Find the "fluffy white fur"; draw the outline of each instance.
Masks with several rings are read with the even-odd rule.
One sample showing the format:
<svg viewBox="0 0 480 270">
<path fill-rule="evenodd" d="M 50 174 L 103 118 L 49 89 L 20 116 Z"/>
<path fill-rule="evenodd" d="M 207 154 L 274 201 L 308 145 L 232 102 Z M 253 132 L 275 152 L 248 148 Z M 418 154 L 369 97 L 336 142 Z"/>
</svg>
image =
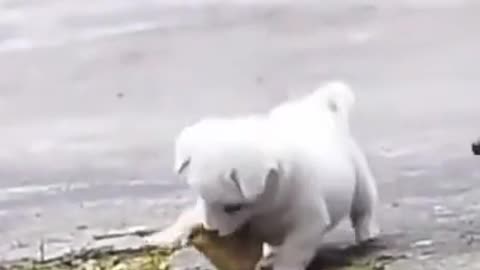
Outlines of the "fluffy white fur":
<svg viewBox="0 0 480 270">
<path fill-rule="evenodd" d="M 185 178 L 188 184 L 199 196 L 196 206 L 181 217 L 170 233 L 176 237 L 196 223 L 201 222 L 223 235 L 230 234 L 246 223 L 250 225 L 253 232 L 269 246 L 270 252 L 258 266 L 273 266 L 275 270 L 284 269 L 304 269 L 314 256 L 322 241 L 322 237 L 348 215 L 351 219 L 357 243 L 376 237 L 379 232 L 375 219 L 375 208 L 377 201 L 376 184 L 364 155 L 350 133 L 348 116 L 355 101 L 354 94 L 344 82 L 335 81 L 323 85 L 311 94 L 299 99 L 280 104 L 265 115 L 226 119 L 207 119 L 185 129 L 177 138 L 175 153 L 175 171 Z"/>
</svg>

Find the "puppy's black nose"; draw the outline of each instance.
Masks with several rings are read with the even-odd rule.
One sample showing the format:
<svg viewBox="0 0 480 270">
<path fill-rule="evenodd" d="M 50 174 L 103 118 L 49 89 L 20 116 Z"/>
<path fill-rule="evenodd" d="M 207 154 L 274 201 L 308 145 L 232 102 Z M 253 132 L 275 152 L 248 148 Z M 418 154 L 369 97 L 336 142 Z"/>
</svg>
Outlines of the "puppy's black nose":
<svg viewBox="0 0 480 270">
<path fill-rule="evenodd" d="M 479 138 L 476 142 L 472 143 L 472 151 L 474 154 L 475 155 L 480 155 L 480 140 Z"/>
</svg>

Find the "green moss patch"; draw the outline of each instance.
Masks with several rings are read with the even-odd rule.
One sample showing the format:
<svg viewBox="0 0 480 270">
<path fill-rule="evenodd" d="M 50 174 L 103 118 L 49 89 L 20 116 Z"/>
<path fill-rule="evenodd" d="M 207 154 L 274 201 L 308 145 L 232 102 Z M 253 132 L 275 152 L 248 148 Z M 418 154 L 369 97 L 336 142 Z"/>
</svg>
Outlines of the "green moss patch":
<svg viewBox="0 0 480 270">
<path fill-rule="evenodd" d="M 132 269 L 139 270 L 169 270 L 171 258 L 175 251 L 172 249 L 146 247 L 139 249 L 119 250 L 115 251 L 110 249 L 100 249 L 81 252 L 74 254 L 68 254 L 61 257 L 42 262 L 31 260 L 23 260 L 4 267 L 9 270 L 128 270 Z"/>
</svg>

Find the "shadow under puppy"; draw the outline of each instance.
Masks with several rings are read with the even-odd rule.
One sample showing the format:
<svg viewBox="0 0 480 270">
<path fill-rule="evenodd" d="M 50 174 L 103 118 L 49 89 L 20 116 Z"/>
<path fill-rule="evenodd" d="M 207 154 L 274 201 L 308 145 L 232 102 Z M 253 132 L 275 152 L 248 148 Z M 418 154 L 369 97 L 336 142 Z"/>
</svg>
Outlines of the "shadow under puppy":
<svg viewBox="0 0 480 270">
<path fill-rule="evenodd" d="M 267 114 L 233 118 L 213 118 L 201 121 L 183 130 L 177 139 L 175 147 L 175 170 L 199 196 L 196 205 L 181 217 L 174 228 L 176 236 L 190 229 L 196 224 L 200 223 L 224 236 L 234 233 L 247 223 L 251 234 L 265 244 L 264 255 L 257 264 L 256 269 L 271 268 L 277 270 L 288 270 L 305 269 L 321 245 L 323 236 L 336 226 L 346 216 L 350 217 L 355 233 L 356 241 L 360 243 L 375 238 L 379 233 L 375 216 L 378 197 L 375 181 L 363 153 L 349 132 L 348 115 L 354 103 L 354 95 L 348 86 L 341 82 L 330 82 L 302 98 L 280 104 Z"/>
</svg>

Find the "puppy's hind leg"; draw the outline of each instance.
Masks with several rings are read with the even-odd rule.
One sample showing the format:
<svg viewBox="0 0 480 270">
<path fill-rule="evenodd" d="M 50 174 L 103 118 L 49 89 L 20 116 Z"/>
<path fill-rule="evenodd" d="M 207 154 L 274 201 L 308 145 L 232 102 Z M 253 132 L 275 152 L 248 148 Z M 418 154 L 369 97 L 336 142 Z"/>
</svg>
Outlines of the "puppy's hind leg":
<svg viewBox="0 0 480 270">
<path fill-rule="evenodd" d="M 351 140 L 351 148 L 356 169 L 356 186 L 350 214 L 351 221 L 355 232 L 355 239 L 358 244 L 372 240 L 378 237 L 380 230 L 376 218 L 376 210 L 378 202 L 378 193 L 375 179 L 372 173 L 365 156 L 355 141 Z"/>
</svg>

